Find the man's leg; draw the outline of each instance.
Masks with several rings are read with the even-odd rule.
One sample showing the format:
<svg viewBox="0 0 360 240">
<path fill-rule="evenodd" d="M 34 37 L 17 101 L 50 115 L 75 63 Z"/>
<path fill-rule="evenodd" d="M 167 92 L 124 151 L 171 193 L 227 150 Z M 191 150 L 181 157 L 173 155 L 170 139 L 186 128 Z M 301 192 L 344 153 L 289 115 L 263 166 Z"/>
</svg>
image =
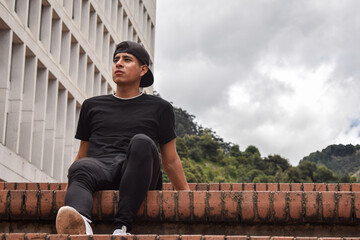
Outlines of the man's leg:
<svg viewBox="0 0 360 240">
<path fill-rule="evenodd" d="M 160 160 L 157 148 L 154 142 L 150 138 L 143 134 L 136 134 L 130 142 L 126 160 L 123 165 L 121 173 L 121 178 L 119 190 L 120 199 L 119 200 L 119 208 L 115 218 L 115 229 L 121 229 L 123 225 L 127 227 L 127 231 L 131 230 L 133 221 L 140 206 L 144 199 L 149 189 L 159 189 L 159 178 L 161 177 L 160 166 Z"/>
<path fill-rule="evenodd" d="M 77 234 L 84 233 L 85 229 L 87 234 L 93 234 L 89 222 L 90 224 L 91 213 L 93 205 L 93 198 L 92 193 L 100 188 L 106 188 L 106 186 L 101 186 L 108 182 L 110 182 L 105 180 L 112 178 L 108 170 L 113 168 L 96 159 L 92 158 L 83 158 L 73 163 L 68 171 L 68 187 L 65 199 L 65 203 L 66 207 L 61 208 L 58 213 L 56 226 L 59 233 Z"/>
</svg>

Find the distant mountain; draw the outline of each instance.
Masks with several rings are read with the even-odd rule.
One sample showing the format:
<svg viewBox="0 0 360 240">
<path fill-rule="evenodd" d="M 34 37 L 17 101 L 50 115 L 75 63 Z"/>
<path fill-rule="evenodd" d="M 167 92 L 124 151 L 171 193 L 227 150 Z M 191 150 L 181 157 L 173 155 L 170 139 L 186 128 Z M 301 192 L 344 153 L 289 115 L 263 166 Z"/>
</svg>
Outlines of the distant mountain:
<svg viewBox="0 0 360 240">
<path fill-rule="evenodd" d="M 330 145 L 321 151 L 322 152 L 317 151 L 312 153 L 308 156 L 304 157 L 300 162 L 299 165 L 307 161 L 313 162 L 317 164 L 322 164 L 324 165 L 335 173 L 341 175 L 345 174 L 354 175 L 358 176 L 360 172 L 360 145 L 354 145 L 356 146 L 350 144 L 346 145 L 338 144 L 340 145 Z"/>
</svg>

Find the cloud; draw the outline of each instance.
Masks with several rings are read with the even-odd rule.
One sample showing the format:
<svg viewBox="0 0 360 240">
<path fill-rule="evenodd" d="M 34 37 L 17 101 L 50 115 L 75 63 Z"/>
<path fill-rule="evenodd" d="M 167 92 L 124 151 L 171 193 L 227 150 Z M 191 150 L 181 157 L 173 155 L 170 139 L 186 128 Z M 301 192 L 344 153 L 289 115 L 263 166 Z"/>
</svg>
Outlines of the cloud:
<svg viewBox="0 0 360 240">
<path fill-rule="evenodd" d="M 359 126 L 351 127 L 353 122 L 360 119 L 359 97 L 360 87 L 360 19 L 356 9 L 360 9 L 360 1 L 353 0 L 337 1 L 333 0 L 325 1 L 314 0 L 300 1 L 291 0 L 287 1 L 222 1 L 218 0 L 196 1 L 187 1 L 163 0 L 157 2 L 157 24 L 155 56 L 155 88 L 165 98 L 195 115 L 203 126 L 210 127 L 226 140 L 239 144 L 243 148 L 251 144 L 257 146 L 263 155 L 272 154 L 281 154 L 295 164 L 304 156 L 313 151 L 320 150 L 330 144 L 343 142 L 360 143 Z"/>
</svg>

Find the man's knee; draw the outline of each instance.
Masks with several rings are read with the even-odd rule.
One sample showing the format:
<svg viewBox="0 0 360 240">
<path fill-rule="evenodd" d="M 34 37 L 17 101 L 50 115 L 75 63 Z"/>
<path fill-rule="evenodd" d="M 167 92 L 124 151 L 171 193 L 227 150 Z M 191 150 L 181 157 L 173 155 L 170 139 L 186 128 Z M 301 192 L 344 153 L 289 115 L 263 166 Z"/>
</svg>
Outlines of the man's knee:
<svg viewBox="0 0 360 240">
<path fill-rule="evenodd" d="M 147 145 L 151 147 L 156 148 L 155 142 L 149 137 L 147 135 L 143 134 L 137 134 L 133 136 L 130 142 L 130 145 L 138 145 L 143 146 Z"/>
<path fill-rule="evenodd" d="M 92 171 L 93 167 L 94 168 L 92 163 L 94 159 L 90 158 L 81 158 L 73 163 L 69 168 L 68 171 L 68 178 L 72 177 L 72 176 L 84 173 L 88 173 Z"/>
</svg>

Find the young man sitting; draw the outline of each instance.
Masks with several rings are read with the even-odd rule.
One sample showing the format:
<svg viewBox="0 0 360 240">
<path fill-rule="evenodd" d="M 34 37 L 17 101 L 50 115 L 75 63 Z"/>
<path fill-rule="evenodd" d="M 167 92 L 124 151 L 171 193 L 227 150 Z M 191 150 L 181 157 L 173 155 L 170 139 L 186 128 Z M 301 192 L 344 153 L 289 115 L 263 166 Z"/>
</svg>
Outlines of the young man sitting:
<svg viewBox="0 0 360 240">
<path fill-rule="evenodd" d="M 189 190 L 182 166 L 176 150 L 175 118 L 172 106 L 166 101 L 158 97 L 144 94 L 140 91 L 140 88 L 151 86 L 153 82 L 153 75 L 149 67 L 149 54 L 140 44 L 129 41 L 124 41 L 117 45 L 113 56 L 112 77 L 117 86 L 115 94 L 93 97 L 84 101 L 81 110 L 75 138 L 81 140 L 78 155 L 68 171 L 68 187 L 65 200 L 65 206 L 59 209 L 56 220 L 56 229 L 59 234 L 93 234 L 91 226 L 91 215 L 93 204 L 93 192 L 103 190 L 119 190 L 120 194 L 118 209 L 114 221 L 114 230 L 113 235 L 126 235 L 131 231 L 134 219 L 138 210 L 146 195 L 148 190 L 160 190 L 162 186 L 161 165 L 158 150 L 159 145 L 162 165 L 165 171 L 176 190 Z"/>
</svg>

